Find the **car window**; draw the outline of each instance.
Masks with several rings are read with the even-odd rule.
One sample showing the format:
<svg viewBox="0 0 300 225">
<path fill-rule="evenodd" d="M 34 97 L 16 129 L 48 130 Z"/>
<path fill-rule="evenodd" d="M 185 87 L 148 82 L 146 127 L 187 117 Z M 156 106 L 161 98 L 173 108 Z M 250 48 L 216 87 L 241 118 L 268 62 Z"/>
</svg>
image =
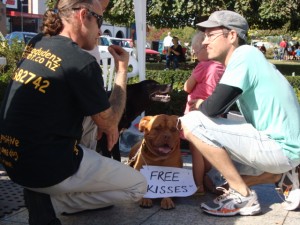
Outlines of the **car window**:
<svg viewBox="0 0 300 225">
<path fill-rule="evenodd" d="M 121 40 L 111 39 L 112 44 L 117 45 L 123 47 L 122 41 Z"/>
<path fill-rule="evenodd" d="M 131 48 L 129 43 L 127 41 L 123 41 L 123 47 L 130 48 Z"/>
<path fill-rule="evenodd" d="M 101 37 L 100 38 L 100 45 L 107 46 L 109 46 L 109 42 L 107 38 Z"/>
<path fill-rule="evenodd" d="M 18 39 L 16 40 L 20 41 L 23 39 L 21 39 L 19 34 L 17 33 L 13 33 L 10 35 L 10 39 Z"/>
<path fill-rule="evenodd" d="M 26 45 L 35 35 L 31 35 L 30 33 L 30 35 L 26 34 L 24 34 L 24 41 Z"/>
</svg>

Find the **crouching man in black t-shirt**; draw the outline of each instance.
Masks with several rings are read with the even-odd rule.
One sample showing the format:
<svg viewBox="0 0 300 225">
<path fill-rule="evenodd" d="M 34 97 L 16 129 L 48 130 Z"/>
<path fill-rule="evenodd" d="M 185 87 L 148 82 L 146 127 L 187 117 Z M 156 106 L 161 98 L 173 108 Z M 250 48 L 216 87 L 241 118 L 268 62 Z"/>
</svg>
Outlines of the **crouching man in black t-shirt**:
<svg viewBox="0 0 300 225">
<path fill-rule="evenodd" d="M 24 195 L 26 205 L 29 211 L 29 225 L 61 224 L 56 215 L 62 213 L 74 213 L 85 210 L 108 207 L 118 202 L 130 201 L 138 201 L 146 193 L 146 180 L 139 172 L 117 161 L 102 156 L 96 152 L 78 144 L 82 134 L 82 124 L 84 116 L 91 116 L 98 129 L 98 137 L 103 133 L 107 134 L 109 150 L 118 140 L 118 124 L 125 106 L 128 53 L 118 46 L 109 46 L 109 51 L 113 56 L 116 63 L 117 76 L 113 90 L 109 100 L 103 86 L 103 80 L 101 74 L 101 70 L 94 57 L 81 49 L 91 50 L 94 46 L 95 41 L 99 36 L 102 19 L 102 13 L 101 0 L 74 1 L 68 0 L 60 0 L 55 9 L 47 11 L 44 16 L 42 32 L 32 39 L 25 49 L 22 58 L 15 71 L 3 102 L 0 115 L 0 161 L 4 166 L 11 180 L 25 187 Z"/>
</svg>

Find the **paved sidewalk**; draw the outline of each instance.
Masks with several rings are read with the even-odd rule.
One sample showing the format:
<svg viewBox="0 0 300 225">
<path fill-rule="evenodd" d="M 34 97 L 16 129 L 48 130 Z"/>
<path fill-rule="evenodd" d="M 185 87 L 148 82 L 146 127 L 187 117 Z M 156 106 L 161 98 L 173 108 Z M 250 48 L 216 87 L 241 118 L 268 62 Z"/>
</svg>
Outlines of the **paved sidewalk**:
<svg viewBox="0 0 300 225">
<path fill-rule="evenodd" d="M 292 225 L 300 225 L 300 210 L 294 211 L 286 211 L 281 208 L 281 200 L 275 191 L 273 185 L 262 185 L 254 187 L 257 192 L 262 210 L 261 214 L 254 216 L 215 217 L 203 213 L 199 207 L 200 203 L 212 199 L 213 195 L 207 194 L 204 196 L 194 195 L 189 197 L 179 198 L 175 198 L 176 209 L 170 210 L 164 210 L 159 208 L 160 200 L 155 200 L 153 208 L 147 209 L 140 208 L 137 203 L 131 203 L 116 205 L 110 209 L 101 211 L 96 211 L 74 216 L 61 216 L 59 217 L 63 225 L 199 225 L 203 224 L 208 225 Z M 8 215 L 0 219 L 0 225 L 27 225 L 28 214 L 26 209 L 23 208 L 18 211 Z M 191 168 L 191 155 L 183 156 L 186 168 Z"/>
</svg>

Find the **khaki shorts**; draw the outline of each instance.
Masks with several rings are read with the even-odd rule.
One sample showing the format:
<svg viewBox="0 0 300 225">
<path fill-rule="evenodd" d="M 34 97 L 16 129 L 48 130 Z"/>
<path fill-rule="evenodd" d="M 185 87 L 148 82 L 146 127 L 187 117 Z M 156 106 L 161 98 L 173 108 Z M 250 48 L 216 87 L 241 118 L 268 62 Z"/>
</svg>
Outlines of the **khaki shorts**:
<svg viewBox="0 0 300 225">
<path fill-rule="evenodd" d="M 251 124 L 238 120 L 227 119 L 218 117 L 216 118 L 209 118 L 199 111 L 193 111 L 179 118 L 183 126 L 184 126 L 196 137 L 210 145 L 225 149 L 233 161 L 237 162 L 236 166 L 241 175 L 259 175 L 265 172 L 276 174 L 280 174 L 288 171 L 298 165 L 296 162 L 292 162 L 284 153 L 284 151 L 278 143 L 270 138 L 262 132 L 255 129 Z"/>
</svg>

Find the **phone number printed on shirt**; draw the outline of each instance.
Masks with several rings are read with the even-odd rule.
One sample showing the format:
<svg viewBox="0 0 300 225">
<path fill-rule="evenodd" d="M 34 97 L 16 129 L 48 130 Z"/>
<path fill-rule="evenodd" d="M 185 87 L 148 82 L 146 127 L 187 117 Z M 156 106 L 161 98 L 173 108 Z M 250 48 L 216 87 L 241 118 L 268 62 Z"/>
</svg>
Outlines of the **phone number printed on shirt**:
<svg viewBox="0 0 300 225">
<path fill-rule="evenodd" d="M 26 70 L 21 69 L 17 69 L 14 75 L 13 80 L 25 84 L 33 84 L 35 89 L 43 93 L 46 93 L 46 89 L 49 87 L 50 83 L 50 82 L 42 77 L 38 76 L 35 74 Z"/>
</svg>

